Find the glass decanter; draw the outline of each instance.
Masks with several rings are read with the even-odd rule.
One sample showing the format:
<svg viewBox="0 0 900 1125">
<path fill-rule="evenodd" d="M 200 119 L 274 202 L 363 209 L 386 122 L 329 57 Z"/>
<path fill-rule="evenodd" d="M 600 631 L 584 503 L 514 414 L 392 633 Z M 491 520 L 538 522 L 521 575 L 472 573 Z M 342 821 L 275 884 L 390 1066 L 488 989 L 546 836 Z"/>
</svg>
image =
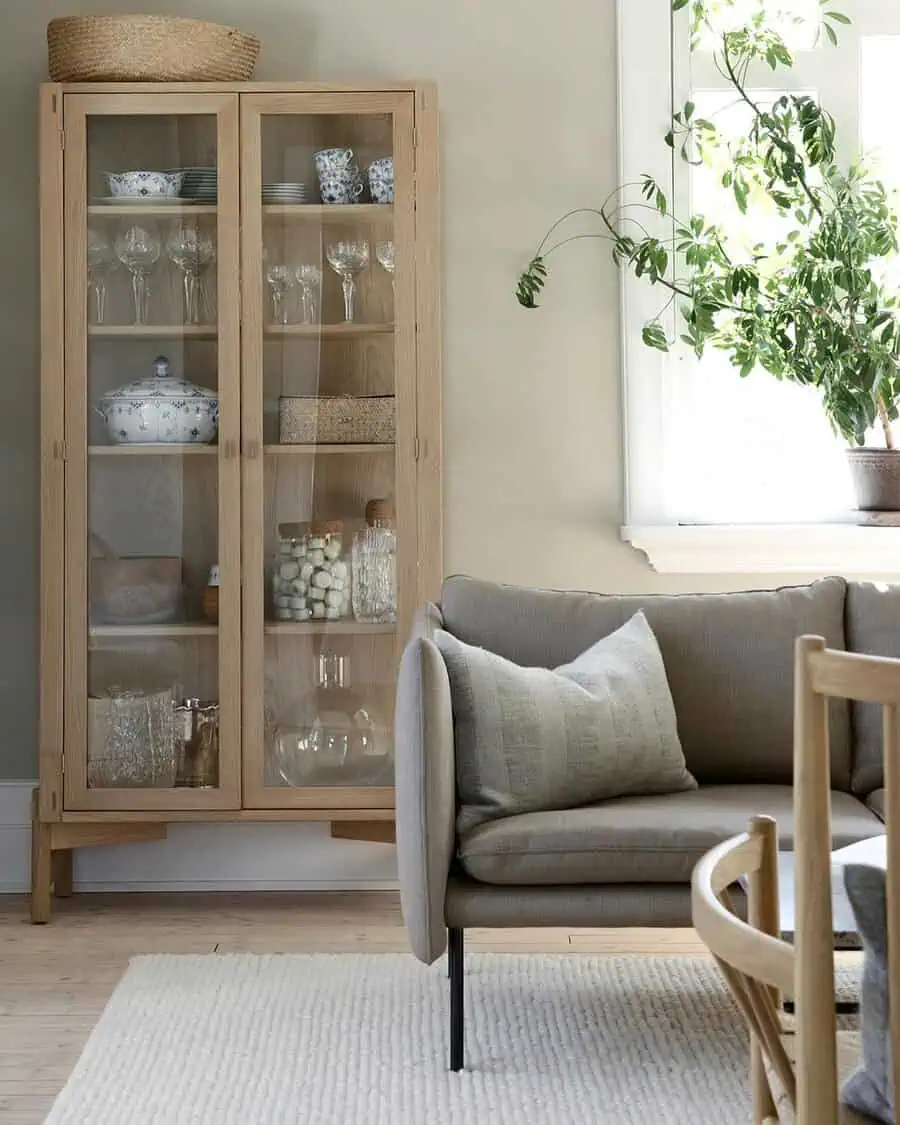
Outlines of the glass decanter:
<svg viewBox="0 0 900 1125">
<path fill-rule="evenodd" d="M 348 657 L 325 651 L 318 654 L 316 662 L 316 684 L 299 703 L 292 721 L 279 727 L 274 740 L 274 765 L 283 783 L 292 786 L 323 785 L 339 786 L 374 784 L 390 775 L 390 742 L 387 729 L 372 706 L 350 687 Z"/>
</svg>

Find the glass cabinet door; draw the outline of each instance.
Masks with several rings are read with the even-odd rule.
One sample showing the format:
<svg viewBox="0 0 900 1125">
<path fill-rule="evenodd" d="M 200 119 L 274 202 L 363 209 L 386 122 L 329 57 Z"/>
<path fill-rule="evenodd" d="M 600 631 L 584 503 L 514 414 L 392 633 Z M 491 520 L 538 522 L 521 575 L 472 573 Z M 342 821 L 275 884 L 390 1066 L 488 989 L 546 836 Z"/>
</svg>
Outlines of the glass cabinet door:
<svg viewBox="0 0 900 1125">
<path fill-rule="evenodd" d="M 393 803 L 393 706 L 400 640 L 408 630 L 416 598 L 415 400 L 416 396 L 413 159 L 413 96 L 401 93 L 248 94 L 242 98 L 243 322 L 244 556 L 244 803 L 250 807 L 389 808 Z"/>
<path fill-rule="evenodd" d="M 59 565 L 65 567 L 66 631 L 65 801 L 69 809 L 144 809 L 237 808 L 240 804 L 240 378 L 238 98 L 230 94 L 139 94 L 67 96 L 64 170 L 66 314 L 66 523 Z"/>
</svg>

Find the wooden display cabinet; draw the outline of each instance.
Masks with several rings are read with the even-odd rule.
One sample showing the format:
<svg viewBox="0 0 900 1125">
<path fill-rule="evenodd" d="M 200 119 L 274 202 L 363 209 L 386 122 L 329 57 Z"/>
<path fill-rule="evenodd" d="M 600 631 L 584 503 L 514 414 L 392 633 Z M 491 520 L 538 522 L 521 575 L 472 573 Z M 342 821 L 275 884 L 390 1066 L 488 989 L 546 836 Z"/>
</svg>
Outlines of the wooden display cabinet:
<svg viewBox="0 0 900 1125">
<path fill-rule="evenodd" d="M 330 820 L 335 836 L 382 841 L 393 838 L 393 694 L 399 658 L 417 603 L 438 593 L 441 571 L 440 287 L 435 90 L 428 84 L 353 86 L 208 84 L 45 85 L 41 94 L 42 429 L 42 571 L 40 781 L 34 800 L 32 917 L 49 919 L 51 887 L 70 894 L 72 848 L 157 838 L 176 820 Z M 209 443 L 146 443 L 148 400 L 132 401 L 115 425 L 99 414 L 110 393 L 151 374 L 158 355 L 168 358 L 171 379 L 183 379 L 218 399 L 218 435 Z M 320 402 L 324 396 L 393 397 L 394 439 L 285 441 L 278 404 L 285 396 Z M 351 595 L 352 541 L 372 499 L 388 500 L 396 546 L 396 616 L 359 619 Z M 394 202 L 320 203 L 313 153 L 331 147 L 352 149 L 363 175 L 371 160 L 393 158 Z M 185 782 L 185 701 L 217 707 L 217 766 L 204 787 Z M 195 169 L 183 187 L 193 198 L 111 201 L 106 172 Z M 305 566 L 320 528 L 330 528 L 327 611 L 290 563 Z M 354 277 L 353 318 L 347 319 L 345 279 L 328 265 L 337 242 L 366 244 L 370 260 Z M 219 567 L 218 620 L 203 618 L 204 591 L 212 566 Z M 213 251 L 187 267 L 176 245 L 186 231 Z M 277 183 L 306 183 L 304 199 L 272 200 L 263 187 Z M 289 525 L 307 535 L 287 556 L 278 531 Z M 132 559 L 152 559 L 145 570 L 129 585 Z"/>
</svg>

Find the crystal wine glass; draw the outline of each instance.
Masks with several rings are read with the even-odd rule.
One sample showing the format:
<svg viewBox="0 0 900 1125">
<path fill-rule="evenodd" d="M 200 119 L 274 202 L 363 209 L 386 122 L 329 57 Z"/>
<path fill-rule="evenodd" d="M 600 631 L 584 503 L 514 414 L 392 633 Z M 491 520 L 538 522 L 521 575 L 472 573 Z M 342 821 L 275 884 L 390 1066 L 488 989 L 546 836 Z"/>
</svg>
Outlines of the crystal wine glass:
<svg viewBox="0 0 900 1125">
<path fill-rule="evenodd" d="M 294 269 L 288 265 L 276 264 L 268 267 L 266 273 L 266 279 L 271 291 L 273 304 L 273 323 L 284 325 L 289 324 L 288 309 L 286 298 L 289 291 L 296 283 L 296 275 Z"/>
<path fill-rule="evenodd" d="M 384 240 L 376 243 L 376 259 L 385 271 L 389 273 L 393 279 L 395 269 L 394 246 L 393 240 Z"/>
<path fill-rule="evenodd" d="M 131 272 L 134 303 L 134 325 L 147 324 L 149 299 L 149 287 L 147 283 L 147 273 L 158 261 L 161 251 L 160 240 L 143 227 L 135 225 L 117 237 L 115 243 L 115 251 L 118 258 Z"/>
<path fill-rule="evenodd" d="M 296 273 L 296 279 L 301 289 L 301 304 L 302 324 L 309 325 L 318 323 L 318 302 L 322 281 L 322 271 L 317 265 L 306 264 L 298 267 Z"/>
<path fill-rule="evenodd" d="M 87 233 L 88 284 L 93 298 L 93 318 L 95 323 L 103 324 L 105 320 L 107 291 L 106 284 L 106 276 L 117 263 L 116 253 L 104 233 L 89 227 Z"/>
<path fill-rule="evenodd" d="M 192 324 L 200 323 L 200 309 L 201 279 L 202 275 L 215 259 L 215 248 L 212 239 L 195 227 L 179 227 L 170 235 L 166 245 L 166 252 L 171 262 L 184 273 L 183 278 L 187 323 Z"/>
<path fill-rule="evenodd" d="M 354 321 L 355 275 L 363 271 L 369 264 L 369 242 L 345 241 L 341 240 L 327 245 L 326 255 L 329 266 L 341 277 L 345 311 L 344 315 L 345 323 Z"/>
</svg>

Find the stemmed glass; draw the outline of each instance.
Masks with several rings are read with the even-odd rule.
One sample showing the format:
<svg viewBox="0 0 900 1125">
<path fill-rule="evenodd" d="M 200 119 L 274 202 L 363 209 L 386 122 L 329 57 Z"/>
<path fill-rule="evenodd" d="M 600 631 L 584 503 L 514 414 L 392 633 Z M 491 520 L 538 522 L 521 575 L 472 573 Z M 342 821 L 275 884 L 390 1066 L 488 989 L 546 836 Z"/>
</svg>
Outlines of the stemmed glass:
<svg viewBox="0 0 900 1125">
<path fill-rule="evenodd" d="M 161 251 L 161 241 L 143 227 L 134 225 L 115 239 L 115 251 L 118 258 L 131 272 L 134 304 L 134 324 L 143 325 L 147 323 L 149 304 L 149 287 L 147 281 L 147 273 L 158 261 Z"/>
<path fill-rule="evenodd" d="M 215 259 L 215 247 L 212 239 L 196 227 L 186 226 L 175 229 L 167 240 L 166 251 L 170 261 L 184 273 L 183 281 L 187 323 L 192 324 L 200 323 L 201 276 Z"/>
<path fill-rule="evenodd" d="M 343 241 L 328 244 L 326 251 L 326 255 L 329 266 L 341 277 L 345 311 L 344 316 L 345 323 L 354 321 L 355 275 L 363 271 L 369 264 L 369 242 Z"/>
<path fill-rule="evenodd" d="M 392 281 L 395 270 L 394 245 L 393 240 L 384 240 L 376 242 L 376 259 L 385 271 L 391 275 Z"/>
<path fill-rule="evenodd" d="M 106 275 L 117 263 L 117 256 L 105 234 L 89 227 L 87 233 L 88 284 L 93 298 L 93 316 L 95 324 L 103 324 L 105 320 L 107 291 L 106 282 Z"/>
<path fill-rule="evenodd" d="M 318 300 L 321 289 L 322 277 L 321 269 L 317 265 L 307 264 L 297 267 L 296 274 L 296 279 L 301 291 L 301 309 L 302 323 L 306 325 L 318 324 Z"/>
<path fill-rule="evenodd" d="M 266 279 L 270 287 L 273 304 L 273 323 L 277 324 L 286 325 L 290 323 L 287 296 L 297 282 L 295 271 L 293 267 L 282 264 L 276 264 L 268 267 L 266 273 Z"/>
</svg>

